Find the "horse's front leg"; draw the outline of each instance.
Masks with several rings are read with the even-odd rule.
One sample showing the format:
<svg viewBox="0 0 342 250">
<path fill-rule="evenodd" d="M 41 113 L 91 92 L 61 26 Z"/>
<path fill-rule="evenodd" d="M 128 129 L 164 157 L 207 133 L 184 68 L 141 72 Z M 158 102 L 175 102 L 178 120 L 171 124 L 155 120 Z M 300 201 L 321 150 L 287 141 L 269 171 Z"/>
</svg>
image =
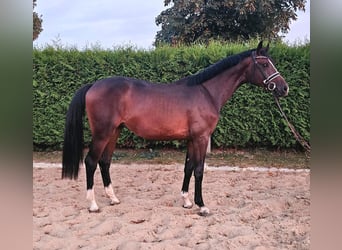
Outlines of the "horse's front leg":
<svg viewBox="0 0 342 250">
<path fill-rule="evenodd" d="M 195 204 L 199 206 L 200 208 L 200 212 L 198 213 L 202 216 L 205 216 L 209 214 L 210 212 L 209 208 L 207 208 L 204 204 L 202 196 L 202 186 L 204 167 L 204 159 L 200 164 L 196 166 L 194 173 L 195 177 Z"/>
<path fill-rule="evenodd" d="M 188 189 L 189 191 L 189 185 L 190 181 L 193 171 L 193 165 L 189 157 L 189 147 L 186 156 L 184 171 L 184 176 L 182 188 L 181 195 L 183 199 L 183 207 L 186 208 L 192 208 L 193 205 L 189 198 L 189 194 Z"/>
<path fill-rule="evenodd" d="M 199 214 L 203 216 L 208 215 L 210 211 L 204 204 L 202 196 L 202 185 L 204 166 L 205 157 L 208 139 L 202 137 L 199 140 L 189 141 L 188 145 L 188 149 L 185 164 L 184 173 L 184 177 L 182 189 L 182 196 L 184 204 L 183 207 L 187 208 L 191 208 L 192 204 L 189 198 L 188 189 L 189 191 L 189 184 L 191 176 L 194 171 L 195 181 L 195 204 L 199 206 L 200 210 Z"/>
<path fill-rule="evenodd" d="M 194 197 L 196 206 L 197 204 L 200 208 L 200 212 L 198 213 L 202 216 L 204 216 L 209 215 L 210 211 L 204 204 L 202 194 L 202 185 L 204 169 L 204 165 L 206 154 L 207 145 L 208 145 L 209 136 L 200 136 L 194 143 L 195 153 L 194 157 L 195 163 L 194 173 L 195 179 L 195 193 Z"/>
</svg>

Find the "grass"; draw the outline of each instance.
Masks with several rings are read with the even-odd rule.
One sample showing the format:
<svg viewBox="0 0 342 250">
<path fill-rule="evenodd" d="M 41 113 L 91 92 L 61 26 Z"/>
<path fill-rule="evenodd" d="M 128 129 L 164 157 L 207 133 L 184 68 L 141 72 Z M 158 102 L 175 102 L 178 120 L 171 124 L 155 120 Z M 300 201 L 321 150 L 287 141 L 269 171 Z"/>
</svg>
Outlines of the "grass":
<svg viewBox="0 0 342 250">
<path fill-rule="evenodd" d="M 251 167 L 259 166 L 264 167 L 289 168 L 295 169 L 306 168 L 310 168 L 310 157 L 303 152 L 284 150 L 272 151 L 264 149 L 243 149 L 245 150 L 230 149 L 220 150 L 216 149 L 207 155 L 206 162 L 209 166 L 228 166 Z M 112 159 L 112 163 L 129 164 L 184 164 L 186 151 L 184 150 L 156 149 L 158 150 L 146 149 L 140 149 L 136 150 L 130 149 L 119 149 L 114 152 Z M 58 151 L 52 152 L 33 152 L 33 161 L 36 162 L 61 163 L 62 156 L 62 152 Z"/>
</svg>

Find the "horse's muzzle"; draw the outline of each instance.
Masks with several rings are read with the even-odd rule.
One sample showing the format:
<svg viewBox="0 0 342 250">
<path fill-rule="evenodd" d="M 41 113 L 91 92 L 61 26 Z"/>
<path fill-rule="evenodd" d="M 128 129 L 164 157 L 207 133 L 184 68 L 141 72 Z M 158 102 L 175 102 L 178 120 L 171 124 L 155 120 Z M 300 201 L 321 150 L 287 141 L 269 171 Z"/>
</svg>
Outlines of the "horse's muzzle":
<svg viewBox="0 0 342 250">
<path fill-rule="evenodd" d="M 283 97 L 287 96 L 289 92 L 289 88 L 288 85 L 282 85 L 284 86 L 279 86 L 278 88 L 278 86 L 274 89 L 274 93 L 275 93 L 277 97 Z"/>
</svg>

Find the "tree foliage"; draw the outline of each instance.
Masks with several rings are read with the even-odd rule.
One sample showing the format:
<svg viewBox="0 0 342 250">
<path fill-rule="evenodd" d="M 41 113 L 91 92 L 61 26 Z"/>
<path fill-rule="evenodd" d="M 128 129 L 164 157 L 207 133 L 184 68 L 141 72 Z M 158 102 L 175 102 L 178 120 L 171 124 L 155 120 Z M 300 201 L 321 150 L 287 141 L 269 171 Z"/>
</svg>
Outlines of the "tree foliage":
<svg viewBox="0 0 342 250">
<path fill-rule="evenodd" d="M 43 20 L 42 19 L 42 15 L 37 15 L 39 14 L 34 11 L 33 12 L 33 40 L 36 40 L 41 32 L 43 31 L 42 24 Z M 35 7 L 37 3 L 36 4 L 36 0 L 33 0 L 33 11 Z"/>
<path fill-rule="evenodd" d="M 296 11 L 301 10 L 305 11 L 305 6 L 306 0 L 223 0 L 219 1 L 213 0 L 165 0 L 163 5 L 171 7 L 163 11 L 156 19 L 156 24 L 161 26 L 161 31 L 157 32 L 155 44 L 164 43 L 173 44 L 182 43 L 189 44 L 197 41 L 206 42 L 212 39 L 218 39 L 231 41 L 244 40 L 260 37 L 274 40 L 279 38 L 279 31 L 286 33 L 289 31 L 289 25 L 291 21 L 297 19 Z"/>
</svg>

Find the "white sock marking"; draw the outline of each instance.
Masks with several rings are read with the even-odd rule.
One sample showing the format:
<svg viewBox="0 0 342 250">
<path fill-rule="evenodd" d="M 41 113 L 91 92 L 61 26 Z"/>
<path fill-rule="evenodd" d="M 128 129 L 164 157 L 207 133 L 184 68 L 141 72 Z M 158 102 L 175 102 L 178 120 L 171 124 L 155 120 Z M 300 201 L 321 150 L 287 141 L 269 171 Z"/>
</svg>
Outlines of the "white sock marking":
<svg viewBox="0 0 342 250">
<path fill-rule="evenodd" d="M 199 211 L 200 215 L 201 215 L 205 216 L 209 214 L 210 212 L 210 211 L 207 207 L 203 206 L 204 207 L 200 207 L 200 213 Z"/>
<path fill-rule="evenodd" d="M 187 192 L 181 192 L 181 195 L 183 199 L 184 203 L 183 207 L 186 208 L 191 208 L 193 205 L 189 198 L 189 193 Z"/>
<path fill-rule="evenodd" d="M 115 196 L 112 185 L 111 184 L 107 187 L 105 187 L 105 191 L 106 195 L 110 198 L 111 202 L 109 203 L 112 205 L 119 204 L 120 202 L 120 200 Z"/>
<path fill-rule="evenodd" d="M 90 204 L 89 211 L 91 212 L 95 212 L 99 210 L 99 209 L 95 200 L 94 188 L 93 188 L 89 190 L 87 190 L 87 197 L 86 197 L 89 202 L 90 200 Z"/>
</svg>

